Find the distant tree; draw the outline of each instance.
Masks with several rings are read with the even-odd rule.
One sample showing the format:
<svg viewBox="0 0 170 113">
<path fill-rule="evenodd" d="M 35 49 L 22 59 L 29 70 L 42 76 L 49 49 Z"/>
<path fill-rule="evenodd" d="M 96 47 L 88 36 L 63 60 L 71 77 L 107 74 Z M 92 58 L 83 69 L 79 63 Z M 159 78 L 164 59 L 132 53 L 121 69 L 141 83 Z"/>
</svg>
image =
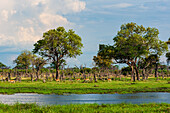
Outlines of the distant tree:
<svg viewBox="0 0 170 113">
<path fill-rule="evenodd" d="M 170 60 L 170 52 L 167 52 L 166 54 L 167 60 L 168 63 Z M 170 45 L 170 37 L 166 43 L 169 45 Z"/>
<path fill-rule="evenodd" d="M 7 66 L 1 62 L 0 61 L 0 66 L 1 70 L 2 68 L 6 68 Z"/>
<path fill-rule="evenodd" d="M 103 45 L 100 44 L 99 46 L 99 50 L 96 57 L 95 55 L 93 58 L 93 60 L 97 66 L 101 68 L 105 68 L 110 67 L 113 63 L 111 55 L 112 54 L 112 50 L 111 46 Z"/>
<path fill-rule="evenodd" d="M 144 58 L 141 58 L 139 62 L 138 60 L 138 65 L 140 69 L 142 69 L 143 80 L 144 79 L 146 79 L 145 76 L 146 78 L 145 73 L 147 68 L 152 67 L 153 67 L 153 65 L 157 66 L 155 68 L 155 77 L 157 77 L 158 63 L 159 65 L 158 61 L 159 63 L 159 56 L 156 54 L 152 54 Z"/>
<path fill-rule="evenodd" d="M 13 62 L 17 64 L 16 68 L 17 67 L 20 68 L 18 67 L 23 68 L 27 70 L 31 64 L 33 59 L 33 55 L 32 52 L 28 51 L 29 50 L 25 50 L 21 52 L 21 53 Z"/>
<path fill-rule="evenodd" d="M 170 52 L 168 52 L 167 54 L 166 52 L 167 61 L 170 61 Z"/>
<path fill-rule="evenodd" d="M 127 66 L 129 67 L 123 67 L 121 70 L 122 74 L 125 75 L 129 74 L 131 71 L 131 67 Z"/>
<path fill-rule="evenodd" d="M 170 52 L 168 52 L 166 53 L 167 61 L 167 72 L 168 74 L 170 60 Z M 168 45 L 170 45 L 170 37 L 167 42 Z"/>
<path fill-rule="evenodd" d="M 43 38 L 33 45 L 36 47 L 33 50 L 34 53 L 38 53 L 43 57 L 45 57 L 52 61 L 52 62 L 55 66 L 56 70 L 56 79 L 59 79 L 59 67 L 65 62 L 65 58 L 70 57 L 76 57 L 78 55 L 82 54 L 81 49 L 83 46 L 83 44 L 81 42 L 81 37 L 76 34 L 75 33 L 73 30 L 69 30 L 67 33 L 66 30 L 62 27 L 58 27 L 57 29 L 53 29 L 48 31 L 43 34 Z"/>
<path fill-rule="evenodd" d="M 132 75 L 133 81 L 135 81 L 134 70 L 135 70 L 137 78 L 138 81 L 139 79 L 139 71 L 137 63 L 141 57 L 145 57 L 151 54 L 155 54 L 159 56 L 164 52 L 167 50 L 167 44 L 159 39 L 158 37 L 159 31 L 157 30 L 159 29 L 147 27 L 149 28 L 144 28 L 142 25 L 140 26 L 135 23 L 128 23 L 122 25 L 120 31 L 118 31 L 117 35 L 113 39 L 115 43 L 114 43 L 113 47 L 114 53 L 112 54 L 117 63 L 125 63 L 129 65 L 132 69 Z"/>
<path fill-rule="evenodd" d="M 47 61 L 41 57 L 36 57 L 34 61 L 36 72 L 37 79 L 39 79 L 39 72 L 43 67 L 43 66 L 47 64 Z"/>
</svg>

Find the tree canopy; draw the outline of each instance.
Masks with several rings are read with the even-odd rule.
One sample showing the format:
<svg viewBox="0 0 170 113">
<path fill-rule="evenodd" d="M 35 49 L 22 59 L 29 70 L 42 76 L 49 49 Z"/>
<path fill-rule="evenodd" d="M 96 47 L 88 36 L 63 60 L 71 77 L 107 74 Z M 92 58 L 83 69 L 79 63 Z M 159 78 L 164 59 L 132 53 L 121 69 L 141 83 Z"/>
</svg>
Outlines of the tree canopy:
<svg viewBox="0 0 170 113">
<path fill-rule="evenodd" d="M 14 60 L 14 64 L 15 63 L 18 65 L 15 67 L 20 68 L 28 69 L 31 64 L 33 59 L 33 55 L 31 51 L 25 50 L 23 51 L 22 51 L 20 55 Z"/>
<path fill-rule="evenodd" d="M 112 47 L 110 46 L 105 45 L 101 44 L 99 46 L 99 50 L 97 56 L 95 56 L 94 55 L 93 60 L 98 67 L 103 68 L 110 67 L 113 63 L 112 59 L 110 55 L 112 51 Z"/>
<path fill-rule="evenodd" d="M 0 68 L 6 68 L 7 66 L 1 62 L 0 63 Z"/>
<path fill-rule="evenodd" d="M 47 58 L 49 60 L 53 62 L 55 66 L 57 71 L 56 72 L 56 79 L 58 79 L 59 70 L 59 66 L 60 66 L 65 62 L 65 58 L 70 57 L 76 57 L 78 55 L 82 54 L 81 47 L 82 49 L 83 45 L 81 42 L 81 37 L 78 35 L 74 33 L 76 32 L 71 29 L 67 32 L 64 28 L 65 27 L 59 27 L 56 29 L 52 29 L 48 31 L 43 34 L 43 38 L 35 43 L 34 46 L 33 53 L 37 53 L 43 57 Z"/>
<path fill-rule="evenodd" d="M 127 64 L 136 70 L 137 78 L 138 80 L 139 78 L 137 66 L 137 61 L 142 57 L 146 57 L 152 54 L 155 54 L 159 56 L 164 52 L 167 50 L 167 44 L 159 39 L 158 36 L 159 32 L 158 29 L 154 28 L 149 28 L 151 27 L 146 28 L 141 25 L 142 26 L 140 26 L 135 23 L 128 23 L 122 25 L 120 31 L 118 31 L 117 35 L 113 39 L 115 43 L 113 46 L 114 48 L 114 52 L 113 56 L 115 60 L 119 63 L 125 63 Z"/>
<path fill-rule="evenodd" d="M 157 55 L 158 57 L 164 53 L 168 49 L 167 44 L 163 41 L 159 40 L 158 33 L 159 35 L 159 30 L 155 28 L 146 27 L 148 28 L 146 28 L 141 25 L 137 25 L 136 23 L 126 23 L 128 24 L 123 24 L 117 34 L 113 39 L 114 41 L 114 45 L 112 46 L 108 46 L 105 50 L 101 50 L 106 53 L 102 53 L 101 55 L 104 55 L 104 57 L 108 56 L 107 58 L 111 59 L 111 58 L 115 60 L 117 64 L 118 63 L 125 63 L 129 65 L 132 69 L 132 74 L 134 80 L 135 80 L 135 76 L 133 75 L 134 71 L 133 70 L 135 70 L 137 77 L 138 81 L 139 79 L 139 71 L 137 63 L 138 63 L 142 57 L 143 59 L 150 56 L 151 55 Z M 100 51 L 98 52 L 100 53 Z"/>
</svg>

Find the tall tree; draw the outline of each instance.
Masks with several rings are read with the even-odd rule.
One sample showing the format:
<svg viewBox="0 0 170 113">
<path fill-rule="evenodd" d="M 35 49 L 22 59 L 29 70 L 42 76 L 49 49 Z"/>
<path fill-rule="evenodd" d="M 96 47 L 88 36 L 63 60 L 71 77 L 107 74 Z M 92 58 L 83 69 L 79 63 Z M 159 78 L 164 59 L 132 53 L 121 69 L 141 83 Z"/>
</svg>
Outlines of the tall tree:
<svg viewBox="0 0 170 113">
<path fill-rule="evenodd" d="M 137 63 L 141 57 L 145 57 L 151 54 L 157 54 L 159 57 L 164 52 L 167 50 L 167 44 L 159 39 L 158 36 L 159 32 L 158 29 L 154 28 L 149 28 L 151 27 L 146 28 L 141 25 L 142 26 L 140 26 L 135 23 L 126 23 L 128 24 L 123 24 L 117 34 L 113 39 L 115 43 L 113 46 L 114 48 L 114 52 L 113 56 L 115 60 L 119 63 L 125 63 L 129 65 L 132 69 L 132 78 L 134 82 L 135 80 L 134 71 L 136 72 L 137 80 L 139 80 L 139 70 L 137 66 Z"/>
<path fill-rule="evenodd" d="M 59 79 L 59 67 L 65 62 L 65 58 L 70 57 L 76 57 L 78 55 L 82 54 L 81 47 L 82 49 L 83 45 L 81 42 L 81 37 L 79 35 L 75 34 L 75 31 L 71 30 L 68 31 L 68 32 L 63 28 L 65 27 L 58 27 L 57 29 L 53 29 L 48 31 L 43 34 L 43 38 L 33 45 L 36 47 L 33 50 L 34 53 L 38 53 L 43 57 L 45 57 L 52 61 L 54 64 L 56 68 L 56 79 Z"/>
</svg>

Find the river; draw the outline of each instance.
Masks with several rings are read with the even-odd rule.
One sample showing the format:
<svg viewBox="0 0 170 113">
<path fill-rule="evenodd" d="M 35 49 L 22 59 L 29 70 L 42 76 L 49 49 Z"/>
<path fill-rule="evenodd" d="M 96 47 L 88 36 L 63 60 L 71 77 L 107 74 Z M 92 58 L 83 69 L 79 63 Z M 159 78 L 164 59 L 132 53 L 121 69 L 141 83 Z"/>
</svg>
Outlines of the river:
<svg viewBox="0 0 170 113">
<path fill-rule="evenodd" d="M 81 104 L 92 103 L 105 104 L 109 104 L 128 103 L 136 104 L 149 103 L 170 103 L 170 93 L 158 92 L 149 92 L 145 93 L 141 93 L 125 94 L 71 94 L 57 95 L 53 94 L 49 95 L 38 94 L 26 93 L 19 93 L 11 95 L 6 95 L 0 94 L 0 102 L 6 104 L 13 104 L 17 102 L 22 103 L 36 103 L 39 105 L 55 105 L 60 104 L 58 105 L 73 104 Z"/>
</svg>

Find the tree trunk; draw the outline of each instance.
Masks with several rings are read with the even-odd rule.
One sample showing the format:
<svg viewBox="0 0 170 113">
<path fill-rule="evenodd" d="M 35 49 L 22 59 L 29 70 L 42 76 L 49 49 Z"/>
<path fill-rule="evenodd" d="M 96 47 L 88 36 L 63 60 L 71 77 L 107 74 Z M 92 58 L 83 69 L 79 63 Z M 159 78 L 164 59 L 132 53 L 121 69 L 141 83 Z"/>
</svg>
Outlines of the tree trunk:
<svg viewBox="0 0 170 113">
<path fill-rule="evenodd" d="M 53 72 L 52 75 L 53 81 L 55 81 L 55 77 Z"/>
<path fill-rule="evenodd" d="M 97 82 L 97 78 L 95 72 L 94 74 L 94 78 L 95 82 Z"/>
<path fill-rule="evenodd" d="M 31 72 L 30 77 L 31 75 L 31 80 L 33 83 L 33 74 Z"/>
<path fill-rule="evenodd" d="M 131 77 L 131 81 L 134 81 L 135 83 L 135 79 L 134 68 L 135 67 L 131 66 L 132 72 Z"/>
<path fill-rule="evenodd" d="M 37 70 L 36 75 L 37 80 L 39 80 L 39 70 Z"/>
<path fill-rule="evenodd" d="M 142 79 L 145 80 L 146 80 L 145 73 L 145 69 L 142 69 Z"/>
<path fill-rule="evenodd" d="M 56 66 L 56 79 L 59 79 L 59 66 Z"/>
<path fill-rule="evenodd" d="M 11 78 L 11 75 L 9 71 L 8 76 L 8 82 Z"/>
<path fill-rule="evenodd" d="M 158 81 L 158 72 L 157 74 L 158 68 L 158 64 L 156 62 L 155 73 L 155 79 L 156 77 Z"/>
<path fill-rule="evenodd" d="M 138 82 L 140 79 L 139 71 L 136 66 L 135 67 L 136 75 Z"/>
</svg>

